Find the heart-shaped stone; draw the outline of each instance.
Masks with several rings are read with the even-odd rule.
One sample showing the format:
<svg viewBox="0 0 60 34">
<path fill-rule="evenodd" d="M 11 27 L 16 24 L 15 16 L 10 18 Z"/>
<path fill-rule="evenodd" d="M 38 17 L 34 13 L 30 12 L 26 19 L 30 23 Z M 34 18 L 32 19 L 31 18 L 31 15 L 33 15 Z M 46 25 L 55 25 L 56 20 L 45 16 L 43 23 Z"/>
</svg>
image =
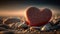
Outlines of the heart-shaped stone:
<svg viewBox="0 0 60 34">
<path fill-rule="evenodd" d="M 46 8 L 41 10 L 35 7 L 30 7 L 26 12 L 26 17 L 25 17 L 27 22 L 26 23 L 31 26 L 39 26 L 44 25 L 49 22 L 50 18 L 51 20 L 52 13 L 50 9 Z"/>
</svg>

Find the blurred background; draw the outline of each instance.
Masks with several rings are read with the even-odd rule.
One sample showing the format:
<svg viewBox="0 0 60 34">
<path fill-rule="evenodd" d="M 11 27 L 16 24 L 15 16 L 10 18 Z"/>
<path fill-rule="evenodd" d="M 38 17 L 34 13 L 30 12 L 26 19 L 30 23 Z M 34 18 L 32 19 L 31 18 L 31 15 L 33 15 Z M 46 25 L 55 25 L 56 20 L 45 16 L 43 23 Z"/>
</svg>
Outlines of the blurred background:
<svg viewBox="0 0 60 34">
<path fill-rule="evenodd" d="M 60 2 L 58 0 L 51 0 L 49 1 L 49 0 L 4 0 L 4 1 L 3 0 L 0 0 L 0 15 L 4 15 L 4 12 L 6 12 L 8 14 L 10 12 L 10 13 L 12 12 L 13 14 L 20 14 L 23 13 L 24 11 L 26 11 L 27 8 L 31 6 L 33 6 L 41 9 L 41 8 L 48 8 L 51 9 L 52 12 L 53 12 L 53 14 L 59 16 L 60 15 Z M 2 12 L 2 11 L 4 11 Z M 3 13 L 3 14 L 2 14 Z"/>
</svg>

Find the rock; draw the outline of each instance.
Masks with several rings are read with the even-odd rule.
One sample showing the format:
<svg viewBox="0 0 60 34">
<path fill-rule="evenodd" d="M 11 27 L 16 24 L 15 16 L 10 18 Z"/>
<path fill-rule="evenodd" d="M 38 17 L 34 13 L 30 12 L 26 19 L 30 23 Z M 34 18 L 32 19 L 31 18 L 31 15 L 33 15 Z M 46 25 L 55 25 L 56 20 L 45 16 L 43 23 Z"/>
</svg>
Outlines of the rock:
<svg viewBox="0 0 60 34">
<path fill-rule="evenodd" d="M 31 26 L 40 26 L 44 25 L 49 22 L 50 18 L 51 20 L 52 13 L 50 9 L 46 8 L 42 9 L 42 10 L 35 7 L 31 7 L 29 8 L 28 8 L 25 15 L 27 15 L 25 17 L 27 22 L 26 23 Z"/>
</svg>

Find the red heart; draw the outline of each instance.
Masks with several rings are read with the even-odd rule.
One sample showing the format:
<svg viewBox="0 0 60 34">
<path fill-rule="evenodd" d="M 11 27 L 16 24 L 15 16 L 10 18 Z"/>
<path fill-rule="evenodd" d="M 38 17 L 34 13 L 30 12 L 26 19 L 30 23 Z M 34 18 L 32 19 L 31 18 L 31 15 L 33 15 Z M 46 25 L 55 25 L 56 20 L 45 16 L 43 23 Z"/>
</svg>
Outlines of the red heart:
<svg viewBox="0 0 60 34">
<path fill-rule="evenodd" d="M 48 23 L 51 18 L 52 14 L 51 10 L 46 8 L 41 11 L 41 10 L 35 7 L 30 7 L 26 12 L 26 20 L 28 25 L 33 26 L 37 26 L 46 25 L 44 24 Z"/>
</svg>

